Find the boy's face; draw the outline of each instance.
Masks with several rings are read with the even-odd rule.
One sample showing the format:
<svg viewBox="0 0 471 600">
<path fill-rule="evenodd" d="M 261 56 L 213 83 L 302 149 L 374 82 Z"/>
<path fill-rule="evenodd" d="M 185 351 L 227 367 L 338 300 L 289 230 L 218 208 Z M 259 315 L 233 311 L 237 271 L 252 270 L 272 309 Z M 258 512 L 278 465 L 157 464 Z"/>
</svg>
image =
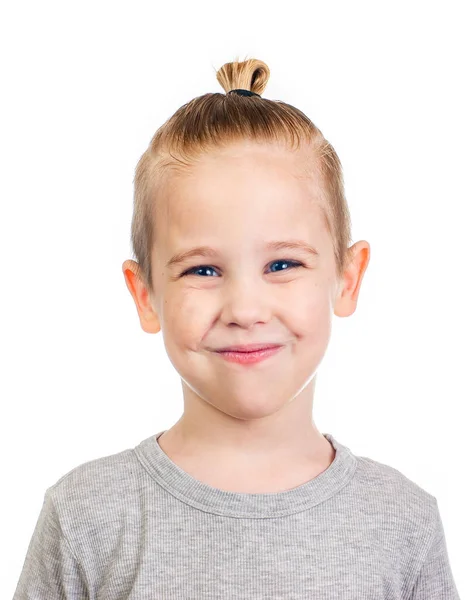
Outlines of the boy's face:
<svg viewBox="0 0 471 600">
<path fill-rule="evenodd" d="M 301 177 L 302 157 L 279 147 L 242 142 L 225 150 L 206 156 L 186 174 L 172 176 L 158 197 L 160 218 L 156 225 L 156 243 L 152 256 L 155 295 L 149 295 L 145 320 L 142 303 L 139 307 L 142 327 L 149 332 L 162 331 L 164 343 L 170 360 L 182 378 L 185 397 L 206 401 L 226 413 L 239 418 L 254 418 L 275 412 L 296 397 L 313 378 L 327 348 L 331 330 L 332 313 L 345 282 L 336 280 L 333 244 L 320 212 L 321 200 L 317 176 Z M 283 348 L 268 359 L 248 366 L 226 361 L 214 350 L 230 345 L 273 342 L 283 344 Z M 194 256 L 180 263 L 167 264 L 175 255 L 200 246 L 209 246 L 216 252 L 211 256 Z M 299 240 L 314 248 L 317 254 L 299 249 L 268 249 L 266 243 Z M 343 306 L 342 317 L 354 311 L 356 299 L 349 297 L 350 307 Z M 355 268 L 352 272 L 353 287 L 357 286 L 359 273 Z"/>
</svg>

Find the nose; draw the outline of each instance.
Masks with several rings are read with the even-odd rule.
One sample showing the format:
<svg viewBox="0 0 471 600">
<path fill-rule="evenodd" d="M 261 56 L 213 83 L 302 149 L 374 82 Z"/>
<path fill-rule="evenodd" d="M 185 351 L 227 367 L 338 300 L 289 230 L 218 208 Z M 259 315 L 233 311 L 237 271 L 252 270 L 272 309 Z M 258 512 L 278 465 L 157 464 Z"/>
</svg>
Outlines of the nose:
<svg viewBox="0 0 471 600">
<path fill-rule="evenodd" d="M 265 323 L 270 320 L 272 312 L 272 308 L 269 296 L 260 292 L 260 288 L 255 285 L 242 284 L 234 285 L 228 285 L 222 299 L 221 319 L 228 325 L 236 324 L 244 328 L 249 328 L 258 323 Z"/>
</svg>

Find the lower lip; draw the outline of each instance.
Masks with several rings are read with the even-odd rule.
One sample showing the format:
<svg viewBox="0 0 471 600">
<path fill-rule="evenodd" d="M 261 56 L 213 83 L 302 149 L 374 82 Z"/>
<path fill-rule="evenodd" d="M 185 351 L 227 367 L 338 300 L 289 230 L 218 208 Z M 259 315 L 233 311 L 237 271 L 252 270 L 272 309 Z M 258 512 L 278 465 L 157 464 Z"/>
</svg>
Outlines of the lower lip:
<svg viewBox="0 0 471 600">
<path fill-rule="evenodd" d="M 222 358 L 226 360 L 231 362 L 235 362 L 241 364 L 251 364 L 259 362 L 276 354 L 283 346 L 274 347 L 251 352 L 231 352 L 227 351 L 223 352 L 217 352 Z"/>
</svg>

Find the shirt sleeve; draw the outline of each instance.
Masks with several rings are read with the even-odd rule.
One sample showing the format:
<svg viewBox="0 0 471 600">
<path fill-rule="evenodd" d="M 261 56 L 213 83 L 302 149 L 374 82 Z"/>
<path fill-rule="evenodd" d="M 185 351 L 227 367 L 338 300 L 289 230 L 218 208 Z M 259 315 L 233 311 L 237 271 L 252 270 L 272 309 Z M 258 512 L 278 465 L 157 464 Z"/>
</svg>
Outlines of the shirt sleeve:
<svg viewBox="0 0 471 600">
<path fill-rule="evenodd" d="M 13 600 L 88 600 L 89 596 L 83 571 L 62 532 L 49 488 L 45 494 L 43 503 L 26 555 Z"/>
<path fill-rule="evenodd" d="M 411 600 L 460 600 L 449 561 L 444 529 L 436 498 L 435 499 L 434 509 L 435 513 L 435 531 L 433 539 L 415 583 L 412 591 Z"/>
</svg>

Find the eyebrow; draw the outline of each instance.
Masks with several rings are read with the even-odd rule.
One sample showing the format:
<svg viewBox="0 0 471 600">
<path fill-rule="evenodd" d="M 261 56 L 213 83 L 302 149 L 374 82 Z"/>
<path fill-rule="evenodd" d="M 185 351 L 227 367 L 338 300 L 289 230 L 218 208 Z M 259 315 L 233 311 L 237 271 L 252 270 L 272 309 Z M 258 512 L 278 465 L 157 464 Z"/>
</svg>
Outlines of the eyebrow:
<svg viewBox="0 0 471 600">
<path fill-rule="evenodd" d="M 174 255 L 167 263 L 167 268 L 183 262 L 190 258 L 197 256 L 204 257 L 214 257 L 218 255 L 218 252 L 214 249 L 208 246 L 199 246 L 186 251 L 180 252 Z M 284 241 L 273 241 L 265 244 L 265 248 L 269 250 L 301 250 L 315 256 L 319 255 L 318 251 L 313 247 L 301 240 L 286 240 Z"/>
</svg>

